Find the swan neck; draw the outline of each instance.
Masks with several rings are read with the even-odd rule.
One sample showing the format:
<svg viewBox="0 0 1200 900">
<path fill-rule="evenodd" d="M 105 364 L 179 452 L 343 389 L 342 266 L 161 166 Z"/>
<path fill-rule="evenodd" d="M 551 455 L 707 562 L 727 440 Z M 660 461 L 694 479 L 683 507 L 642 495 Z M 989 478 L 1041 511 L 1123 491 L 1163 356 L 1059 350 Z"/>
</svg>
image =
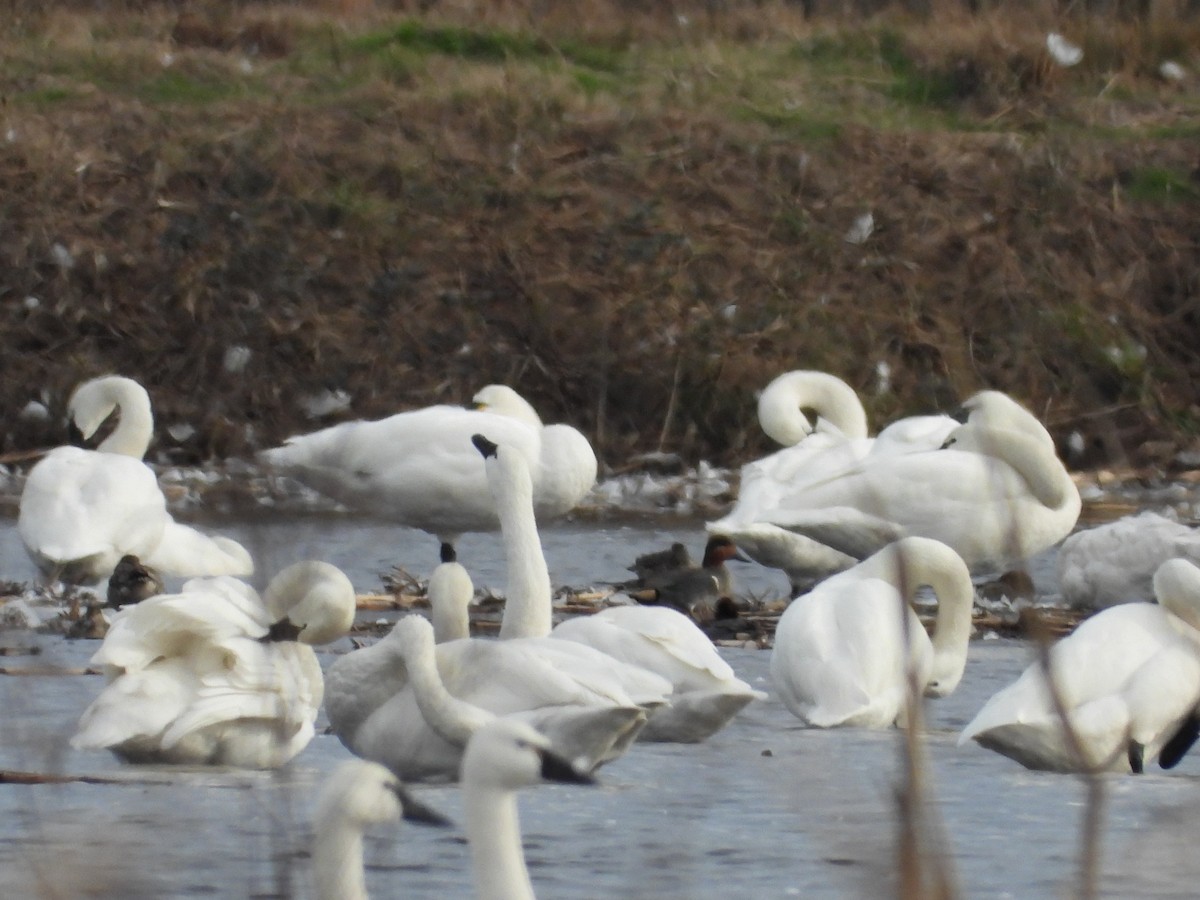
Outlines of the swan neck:
<svg viewBox="0 0 1200 900">
<path fill-rule="evenodd" d="M 441 643 L 470 637 L 469 607 L 474 591 L 470 576 L 461 564 L 451 561 L 440 564 L 430 576 L 427 591 L 431 611 L 430 618 L 433 626 L 435 643 Z"/>
<path fill-rule="evenodd" d="M 919 586 L 929 586 L 937 597 L 937 610 L 931 642 L 933 653 L 933 663 L 930 675 L 930 692 L 940 695 L 950 693 L 958 685 L 964 671 L 973 621 L 974 590 L 967 567 L 957 553 L 939 542 L 921 538 L 910 538 L 898 543 L 901 548 L 894 556 L 898 581 L 906 600 L 911 603 Z"/>
<path fill-rule="evenodd" d="M 144 389 L 124 382 L 116 382 L 111 387 L 112 399 L 119 412 L 119 421 L 115 428 L 97 447 L 99 451 L 126 455 L 140 459 L 144 457 L 153 435 L 153 418 L 149 398 Z"/>
<path fill-rule="evenodd" d="M 469 785 L 465 797 L 466 829 L 471 851 L 473 878 L 479 900 L 535 900 L 523 852 L 516 795 L 513 791 Z"/>
<path fill-rule="evenodd" d="M 472 734 L 491 717 L 468 703 L 453 696 L 445 687 L 438 669 L 432 644 L 416 653 L 408 655 L 406 659 L 409 681 L 422 716 L 427 724 L 446 741 L 460 747 L 464 747 Z"/>
<path fill-rule="evenodd" d="M 445 604 L 432 603 L 431 608 L 431 620 L 434 630 L 436 644 L 444 643 L 469 637 L 469 613 L 466 607 L 456 607 Z"/>
<path fill-rule="evenodd" d="M 342 820 L 320 824 L 316 830 L 313 865 L 318 900 L 367 900 L 367 895 L 363 865 L 363 842 L 361 833 Z"/>
<path fill-rule="evenodd" d="M 506 560 L 508 581 L 506 603 L 499 634 L 501 638 L 526 637 L 543 637 L 549 635 L 552 628 L 552 595 L 550 578 L 539 536 L 533 507 L 532 490 L 528 477 L 518 484 L 515 479 L 505 478 L 496 497 Z"/>
<path fill-rule="evenodd" d="M 822 372 L 798 371 L 779 376 L 760 395 L 758 410 L 760 425 L 765 433 L 779 444 L 789 446 L 797 444 L 814 431 L 817 424 L 809 421 L 802 411 L 806 408 L 814 410 L 816 414 L 848 439 L 866 438 L 868 434 L 867 418 L 859 398 L 853 389 L 839 378 Z"/>
<path fill-rule="evenodd" d="M 1060 509 L 1078 500 L 1078 490 L 1051 446 L 1047 446 L 1039 437 L 1008 429 L 980 431 L 977 439 L 973 441 L 979 452 L 998 458 L 1012 468 L 1024 481 L 1035 498 L 1048 509 Z M 961 430 L 975 427 L 965 426 Z"/>
</svg>

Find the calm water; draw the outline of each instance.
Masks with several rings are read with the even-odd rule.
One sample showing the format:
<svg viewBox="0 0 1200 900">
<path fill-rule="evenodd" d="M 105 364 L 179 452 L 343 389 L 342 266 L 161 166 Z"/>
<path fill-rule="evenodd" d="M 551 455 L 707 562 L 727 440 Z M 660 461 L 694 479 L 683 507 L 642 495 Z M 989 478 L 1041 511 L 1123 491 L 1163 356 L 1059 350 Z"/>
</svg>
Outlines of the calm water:
<svg viewBox="0 0 1200 900">
<path fill-rule="evenodd" d="M 878 897 L 892 885 L 900 740 L 896 732 L 802 730 L 782 706 L 773 699 L 752 705 L 728 728 L 702 745 L 642 745 L 603 771 L 597 788 L 542 787 L 522 795 L 522 820 L 534 883 L 541 898 L 665 898 Z M 122 777 L 123 784 L 0 786 L 0 897 L 308 897 L 308 820 L 319 784 L 348 753 L 334 737 L 320 735 L 290 766 L 277 773 L 123 767 L 103 753 L 76 753 L 65 744 L 81 712 L 101 686 L 97 676 L 0 677 L 0 768 Z M 1074 892 L 1085 787 L 1076 778 L 1031 772 L 977 747 L 956 748 L 953 738 L 984 700 L 1027 665 L 1028 649 L 1018 641 L 974 641 L 965 678 L 955 695 L 928 705 L 933 795 L 962 894 L 972 897 L 1063 897 Z M 1107 778 L 1102 889 L 1110 897 L 1191 897 L 1200 881 L 1200 858 L 1191 847 L 1200 816 L 1200 763 L 1193 757 L 1172 773 Z M 297 559 L 317 555 L 345 568 L 361 592 L 378 588 L 381 574 L 397 563 L 423 578 L 436 562 L 436 545 L 427 536 L 365 521 L 302 518 L 283 523 L 243 523 L 222 529 L 247 543 L 266 575 Z M 367 848 L 369 886 L 375 897 L 469 897 L 467 851 L 461 832 L 398 826 L 372 831 Z M 621 577 L 634 555 L 681 538 L 697 552 L 704 539 L 700 527 L 566 525 L 545 529 L 543 540 L 556 583 L 578 586 Z M 504 588 L 498 540 L 487 535 L 464 538 L 459 553 L 480 584 Z M 39 643 L 46 651 L 37 661 L 81 667 L 97 645 L 9 632 L 0 636 L 0 645 Z M 742 677 L 770 692 L 767 651 L 722 650 Z M 0 576 L 21 581 L 32 575 L 8 522 L 0 542 Z M 417 787 L 422 797 L 461 823 L 461 800 L 453 786 Z M 780 592 L 784 581 L 745 565 L 737 570 L 743 590 Z M 321 655 L 326 664 L 350 645 L 344 640 Z M 1045 559 L 1034 571 L 1040 583 L 1053 574 Z M 29 657 L 7 657 L 7 665 L 29 664 Z"/>
</svg>

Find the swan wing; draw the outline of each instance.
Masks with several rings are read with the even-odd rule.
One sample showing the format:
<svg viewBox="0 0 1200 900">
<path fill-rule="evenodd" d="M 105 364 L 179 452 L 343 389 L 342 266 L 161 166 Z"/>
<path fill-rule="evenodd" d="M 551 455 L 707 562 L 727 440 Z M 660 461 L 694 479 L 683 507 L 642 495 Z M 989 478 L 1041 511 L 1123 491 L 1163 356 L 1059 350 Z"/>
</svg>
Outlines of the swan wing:
<svg viewBox="0 0 1200 900">
<path fill-rule="evenodd" d="M 109 683 L 84 711 L 70 745 L 77 749 L 104 749 L 118 747 L 130 741 L 155 743 L 176 718 L 187 708 L 198 686 L 198 680 L 188 666 L 180 660 L 161 660 L 154 666 L 122 675 Z"/>
<path fill-rule="evenodd" d="M 160 572 L 183 577 L 230 575 L 235 576 L 248 576 L 254 573 L 254 563 L 248 551 L 238 542 L 223 536 L 211 536 L 168 517 L 159 541 L 147 557 L 141 561 Z"/>
<path fill-rule="evenodd" d="M 496 527 L 497 522 L 484 472 L 483 459 L 469 440 L 474 433 L 487 433 L 494 441 L 514 446 L 533 463 L 540 455 L 540 431 L 507 416 L 450 406 L 436 406 L 395 415 L 383 420 L 350 422 L 288 440 L 283 446 L 262 453 L 264 462 L 290 473 L 337 500 L 430 531 L 461 531 Z"/>
<path fill-rule="evenodd" d="M 438 669 L 447 690 L 456 697 L 497 715 L 503 715 L 539 707 L 561 705 L 634 705 L 614 678 L 591 679 L 590 674 L 578 675 L 575 670 L 576 657 L 568 653 L 558 653 L 543 640 L 519 638 L 500 641 L 469 639 L 437 644 Z"/>
<path fill-rule="evenodd" d="M 153 472 L 140 459 L 64 446 L 53 450 L 31 470 L 21 496 L 18 523 L 19 536 L 41 566 L 45 560 L 52 564 L 102 556 L 112 561 L 105 565 L 109 570 L 126 552 L 144 557 L 158 540 L 167 520 L 165 501 Z"/>
<path fill-rule="evenodd" d="M 1175 645 L 1179 639 L 1164 610 L 1154 605 L 1134 603 L 1113 607 L 1086 620 L 1070 635 L 1057 642 L 1050 650 L 1049 663 L 1062 703 L 1066 709 L 1072 711 L 1122 693 L 1137 671 L 1165 647 Z M 1037 724 L 1058 720 L 1043 665 L 1035 661 L 1014 682 L 993 695 L 960 734 L 959 744 L 1004 726 Z"/>
<path fill-rule="evenodd" d="M 620 606 L 608 608 L 594 615 L 569 619 L 555 628 L 552 636 L 586 644 L 633 665 L 659 673 L 672 683 L 677 694 L 693 690 L 723 690 L 752 691 L 734 672 L 712 643 L 692 621 L 677 611 L 663 607 Z"/>
<path fill-rule="evenodd" d="M 315 721 L 322 697 L 323 685 L 319 663 L 311 647 L 293 642 L 266 644 L 242 638 L 223 642 L 220 663 L 207 665 L 198 673 L 199 683 L 192 701 L 163 735 L 162 746 L 168 750 L 192 734 L 222 723 L 235 723 L 240 720 L 257 720 L 272 723 L 280 744 L 288 743 L 301 729 Z"/>
<path fill-rule="evenodd" d="M 92 658 L 92 663 L 127 671 L 144 668 L 156 659 L 182 656 L 194 651 L 199 646 L 241 636 L 256 638 L 266 635 L 269 625 L 265 611 L 256 601 L 257 597 L 242 590 L 245 586 L 233 579 L 188 583 L 182 593 L 151 597 L 141 603 L 124 608 L 114 615 L 104 641 Z"/>
<path fill-rule="evenodd" d="M 853 570 L 828 580 L 809 594 L 792 601 L 779 621 L 771 661 L 772 677 L 780 697 L 794 714 L 811 725 L 827 727 L 852 721 L 870 725 L 890 725 L 903 707 L 906 686 L 904 676 L 906 657 L 900 613 L 906 608 L 895 588 L 882 580 L 851 578 Z"/>
</svg>

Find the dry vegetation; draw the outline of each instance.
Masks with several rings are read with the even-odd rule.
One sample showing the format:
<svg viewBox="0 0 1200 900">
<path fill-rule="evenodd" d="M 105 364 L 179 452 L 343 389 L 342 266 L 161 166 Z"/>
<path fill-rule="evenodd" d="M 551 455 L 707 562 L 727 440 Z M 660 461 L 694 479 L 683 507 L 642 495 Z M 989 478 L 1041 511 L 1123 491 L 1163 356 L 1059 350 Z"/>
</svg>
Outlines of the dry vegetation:
<svg viewBox="0 0 1200 900">
<path fill-rule="evenodd" d="M 8 1 L 0 60 L 0 328 L 4 358 L 5 452 L 58 441 L 58 424 L 17 421 L 16 412 L 43 392 L 56 414 L 74 383 L 105 370 L 134 375 L 150 386 L 160 421 L 197 427 L 183 442 L 161 433 L 158 447 L 185 461 L 240 454 L 313 426 L 296 401 L 326 388 L 347 390 L 358 418 L 468 396 L 489 380 L 518 385 L 549 418 L 585 427 L 609 465 L 656 448 L 731 463 L 765 447 L 753 417 L 753 393 L 780 371 L 804 366 L 837 372 L 862 391 L 874 420 L 945 407 L 984 385 L 1009 390 L 1033 405 L 1060 436 L 1082 427 L 1099 462 L 1137 450 L 1135 462 L 1172 457 L 1200 429 L 1200 286 L 1196 259 L 1200 228 L 1200 22 L 1181 8 L 1139 8 L 1137 18 L 1034 4 L 968 12 L 950 5 L 849 16 L 818 4 L 761 3 L 514 0 L 510 3 L 122 3 Z M 1070 69 L 1054 65 L 1043 42 L 1052 29 L 1083 45 L 1085 61 Z M 844 239 L 857 217 L 870 211 L 875 228 L 863 244 Z M 252 351 L 242 374 L 225 370 L 226 350 L 238 344 Z M 1185 67 L 1180 81 L 1158 74 L 1166 60 Z M 878 364 L 890 368 L 890 389 L 878 391 Z"/>
</svg>

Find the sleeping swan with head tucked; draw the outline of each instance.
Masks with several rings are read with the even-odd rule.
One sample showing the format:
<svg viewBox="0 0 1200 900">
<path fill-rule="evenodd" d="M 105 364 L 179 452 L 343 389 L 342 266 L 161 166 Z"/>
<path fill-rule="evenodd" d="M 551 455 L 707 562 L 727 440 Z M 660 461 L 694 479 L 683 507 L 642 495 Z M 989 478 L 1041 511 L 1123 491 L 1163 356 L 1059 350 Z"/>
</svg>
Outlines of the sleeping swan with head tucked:
<svg viewBox="0 0 1200 900">
<path fill-rule="evenodd" d="M 335 640 L 347 633 L 356 612 L 354 587 L 340 570 L 324 562 L 308 561 L 290 565 L 272 579 L 261 598 L 251 587 L 229 575 L 188 581 L 180 593 L 150 597 L 117 613 L 92 663 L 104 667 L 108 683 L 83 713 L 71 746 L 80 749 L 108 749 L 125 762 L 191 764 L 270 768 L 285 764 L 310 742 L 324 693 L 323 671 L 311 646 Z"/>
<path fill-rule="evenodd" d="M 20 501 L 18 531 L 31 559 L 46 579 L 87 585 L 107 579 L 123 556 L 133 555 L 162 574 L 186 577 L 209 575 L 250 575 L 254 564 L 247 550 L 229 538 L 207 535 L 175 521 L 167 511 L 165 498 L 153 471 L 141 460 L 152 438 L 153 422 L 148 394 L 136 381 L 118 376 L 105 376 L 85 382 L 71 395 L 69 418 L 85 439 L 93 436 L 109 416 L 119 411 L 119 423 L 95 451 L 67 445 L 52 450 L 30 470 Z"/>
</svg>

